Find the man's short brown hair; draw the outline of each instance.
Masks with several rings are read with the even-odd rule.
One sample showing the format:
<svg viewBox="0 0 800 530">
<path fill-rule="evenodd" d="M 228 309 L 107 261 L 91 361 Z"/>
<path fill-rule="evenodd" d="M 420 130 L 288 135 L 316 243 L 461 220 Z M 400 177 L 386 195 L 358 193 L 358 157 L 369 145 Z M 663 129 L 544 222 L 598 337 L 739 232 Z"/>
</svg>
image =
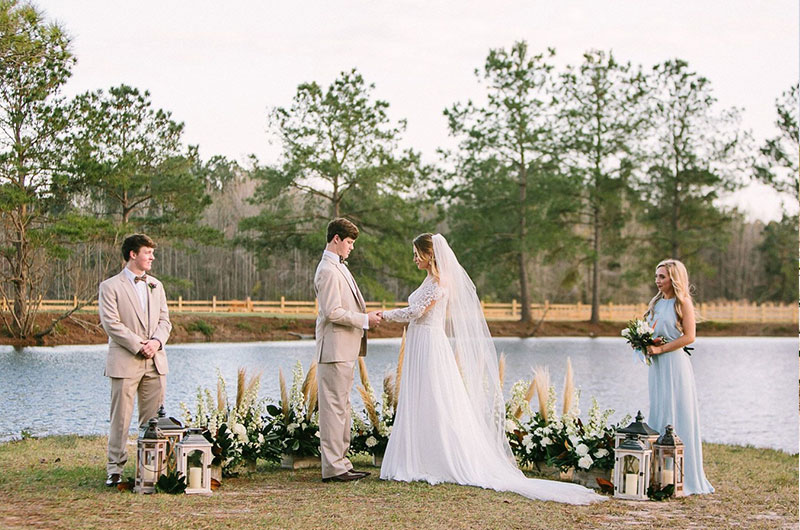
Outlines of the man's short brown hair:
<svg viewBox="0 0 800 530">
<path fill-rule="evenodd" d="M 130 260 L 130 252 L 138 253 L 142 247 L 156 248 L 156 244 L 149 236 L 142 234 L 134 234 L 127 237 L 122 244 L 121 251 L 123 258 L 126 262 Z"/>
<path fill-rule="evenodd" d="M 330 243 L 336 234 L 343 240 L 348 237 L 352 238 L 354 240 L 358 238 L 359 231 L 355 224 L 344 218 L 336 218 L 329 223 L 327 227 L 327 242 Z"/>
</svg>

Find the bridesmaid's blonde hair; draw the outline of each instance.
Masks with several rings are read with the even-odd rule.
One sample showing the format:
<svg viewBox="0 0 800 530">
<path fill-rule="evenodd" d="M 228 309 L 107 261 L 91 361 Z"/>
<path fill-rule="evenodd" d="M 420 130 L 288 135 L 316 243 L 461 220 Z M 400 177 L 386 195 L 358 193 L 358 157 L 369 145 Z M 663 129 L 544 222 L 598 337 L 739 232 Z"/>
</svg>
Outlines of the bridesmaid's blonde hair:
<svg viewBox="0 0 800 530">
<path fill-rule="evenodd" d="M 677 316 L 677 326 L 679 331 L 683 332 L 683 308 L 684 304 L 691 303 L 692 297 L 691 292 L 693 288 L 689 282 L 688 273 L 686 267 L 681 261 L 674 259 L 667 259 L 660 262 L 656 267 L 656 271 L 663 266 L 671 280 L 676 299 L 674 308 Z M 663 298 L 663 294 L 660 290 L 651 300 L 644 316 L 652 315 L 656 303 Z"/>
</svg>

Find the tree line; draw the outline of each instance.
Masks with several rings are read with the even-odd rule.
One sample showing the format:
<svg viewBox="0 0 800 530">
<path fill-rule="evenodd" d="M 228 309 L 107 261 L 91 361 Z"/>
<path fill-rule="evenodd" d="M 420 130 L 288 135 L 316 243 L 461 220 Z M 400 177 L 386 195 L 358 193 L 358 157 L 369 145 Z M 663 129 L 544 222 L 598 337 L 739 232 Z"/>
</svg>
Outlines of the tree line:
<svg viewBox="0 0 800 530">
<path fill-rule="evenodd" d="M 374 86 L 355 69 L 344 71 L 327 87 L 313 81 L 300 84 L 291 102 L 269 110 L 270 133 L 282 149 L 278 161 L 233 161 L 222 156 L 200 157 L 200 149 L 183 141 L 184 126 L 166 110 L 153 108 L 149 91 L 122 84 L 86 92 L 68 100 L 60 94 L 76 61 L 66 29 L 45 19 L 34 5 L 13 0 L 0 0 L 0 292 L 10 303 L 2 315 L 6 330 L 17 337 L 43 336 L 69 311 L 42 328 L 34 323 L 40 298 L 95 297 L 98 282 L 121 266 L 118 245 L 127 234 L 144 231 L 159 241 L 156 270 L 173 298 L 313 298 L 311 280 L 324 240 L 325 223 L 336 215 L 351 218 L 362 230 L 350 266 L 370 300 L 405 297 L 420 279 L 411 259 L 410 239 L 424 230 L 445 233 L 486 300 L 520 300 L 523 320 L 530 320 L 529 303 L 543 300 L 591 303 L 594 322 L 601 303 L 640 300 L 647 296 L 652 269 L 661 258 L 672 257 L 686 261 L 702 299 L 796 300 L 797 217 L 784 211 L 780 222 L 747 222 L 741 212 L 721 205 L 720 198 L 755 180 L 772 186 L 790 202 L 798 201 L 798 85 L 777 97 L 775 136 L 760 144 L 741 125 L 740 109 L 718 107 L 711 82 L 678 58 L 648 68 L 620 60 L 610 52 L 587 50 L 580 63 L 557 69 L 554 50 L 531 51 L 525 41 L 489 51 L 475 78 L 484 90 L 480 101 L 458 101 L 442 111 L 455 147 L 438 150 L 435 163 L 425 162 L 421 152 L 401 147 L 407 122 L 388 118 L 389 103 L 373 97 Z"/>
</svg>

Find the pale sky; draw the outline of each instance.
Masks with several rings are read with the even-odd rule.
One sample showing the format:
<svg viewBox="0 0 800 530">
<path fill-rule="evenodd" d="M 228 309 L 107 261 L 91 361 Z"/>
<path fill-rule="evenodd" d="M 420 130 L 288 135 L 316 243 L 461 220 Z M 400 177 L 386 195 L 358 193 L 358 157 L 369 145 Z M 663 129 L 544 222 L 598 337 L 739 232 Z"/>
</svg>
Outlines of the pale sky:
<svg viewBox="0 0 800 530">
<path fill-rule="evenodd" d="M 154 105 L 172 112 L 174 119 L 185 122 L 185 142 L 199 145 L 203 159 L 219 153 L 241 162 L 252 152 L 263 162 L 275 162 L 278 152 L 266 133 L 268 108 L 289 105 L 299 83 L 315 81 L 326 87 L 340 72 L 355 67 L 376 86 L 375 97 L 389 101 L 391 118 L 409 120 L 403 145 L 421 151 L 426 162 L 437 162 L 436 147 L 452 147 L 441 111 L 455 102 L 480 97 L 482 90 L 472 72 L 482 65 L 490 48 L 509 48 L 516 40 L 527 40 L 532 52 L 555 47 L 557 65 L 578 64 L 584 51 L 593 48 L 613 51 L 617 59 L 650 66 L 674 56 L 687 60 L 693 69 L 711 80 L 721 107 L 743 107 L 743 126 L 753 131 L 758 143 L 775 134 L 774 99 L 798 80 L 798 1 L 709 0 L 631 1 L 620 0 L 518 1 L 329 1 L 275 2 L 263 1 L 141 0 L 134 2 L 99 0 L 48 0 L 35 3 L 68 30 L 78 62 L 65 89 L 66 96 L 125 83 L 151 92 Z M 727 200 L 744 208 L 753 219 L 771 220 L 780 217 L 780 200 L 769 190 L 756 184 Z"/>
</svg>

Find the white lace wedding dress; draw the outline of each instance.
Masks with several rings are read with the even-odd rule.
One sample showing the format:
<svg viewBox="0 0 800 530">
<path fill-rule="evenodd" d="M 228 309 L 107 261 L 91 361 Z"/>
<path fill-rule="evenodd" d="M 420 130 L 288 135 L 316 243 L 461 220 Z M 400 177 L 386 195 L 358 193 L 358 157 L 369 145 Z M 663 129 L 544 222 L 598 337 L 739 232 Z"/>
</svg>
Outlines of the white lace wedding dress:
<svg viewBox="0 0 800 530">
<path fill-rule="evenodd" d="M 429 275 L 415 292 L 409 296 L 409 307 L 383 312 L 386 321 L 409 322 L 396 416 L 380 472 L 380 479 L 404 481 L 425 481 L 432 484 L 446 482 L 517 493 L 529 498 L 575 504 L 589 504 L 606 498 L 577 484 L 527 478 L 517 467 L 504 441 L 498 442 L 472 406 L 445 327 L 448 308 L 448 291 Z"/>
</svg>

